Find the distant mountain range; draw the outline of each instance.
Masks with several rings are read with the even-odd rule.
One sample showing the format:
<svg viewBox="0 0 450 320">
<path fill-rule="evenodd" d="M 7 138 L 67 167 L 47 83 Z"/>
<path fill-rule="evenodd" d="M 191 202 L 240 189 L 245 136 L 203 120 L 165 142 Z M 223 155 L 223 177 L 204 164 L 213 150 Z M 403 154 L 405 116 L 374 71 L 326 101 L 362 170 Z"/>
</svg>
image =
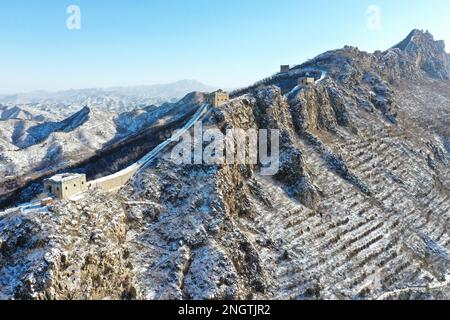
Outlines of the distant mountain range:
<svg viewBox="0 0 450 320">
<path fill-rule="evenodd" d="M 0 104 L 11 106 L 23 105 L 36 107 L 45 111 L 54 112 L 55 107 L 63 108 L 68 113 L 72 113 L 82 107 L 87 106 L 96 108 L 107 111 L 124 112 L 152 105 L 160 105 L 166 102 L 176 102 L 187 94 L 194 91 L 205 92 L 214 91 L 216 88 L 194 80 L 182 80 L 174 83 L 143 86 L 101 88 L 75 89 L 55 92 L 39 91 L 9 95 L 0 95 Z"/>
</svg>

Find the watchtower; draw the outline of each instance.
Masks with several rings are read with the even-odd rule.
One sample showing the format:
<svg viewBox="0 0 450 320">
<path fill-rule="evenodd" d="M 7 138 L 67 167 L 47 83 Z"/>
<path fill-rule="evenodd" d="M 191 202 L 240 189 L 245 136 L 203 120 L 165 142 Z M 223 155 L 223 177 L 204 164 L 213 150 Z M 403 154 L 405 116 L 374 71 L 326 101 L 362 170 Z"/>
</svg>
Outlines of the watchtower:
<svg viewBox="0 0 450 320">
<path fill-rule="evenodd" d="M 281 65 L 280 68 L 280 73 L 288 73 L 290 70 L 290 65 Z"/>
<path fill-rule="evenodd" d="M 44 189 L 46 193 L 53 195 L 61 199 L 66 199 L 76 194 L 84 192 L 88 190 L 88 187 L 85 174 L 75 174 L 69 173 L 67 174 L 62 174 L 56 175 L 44 181 Z"/>
<path fill-rule="evenodd" d="M 302 86 L 309 85 L 314 85 L 315 83 L 315 78 L 311 77 L 303 77 L 298 80 L 298 85 Z"/>
<path fill-rule="evenodd" d="M 229 101 L 229 94 L 226 92 L 222 90 L 217 90 L 209 95 L 208 98 L 208 102 L 211 106 L 216 107 L 217 107 L 224 104 Z"/>
</svg>

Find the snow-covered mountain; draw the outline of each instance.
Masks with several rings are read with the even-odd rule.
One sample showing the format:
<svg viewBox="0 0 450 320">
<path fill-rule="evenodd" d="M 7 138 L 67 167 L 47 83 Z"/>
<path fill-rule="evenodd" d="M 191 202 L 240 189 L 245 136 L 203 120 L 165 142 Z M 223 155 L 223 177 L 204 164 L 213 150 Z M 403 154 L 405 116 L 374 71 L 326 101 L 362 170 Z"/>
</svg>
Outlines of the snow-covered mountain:
<svg viewBox="0 0 450 320">
<path fill-rule="evenodd" d="M 204 129 L 214 128 L 224 132 L 230 128 L 280 130 L 280 171 L 271 177 L 261 175 L 259 164 L 181 165 L 172 161 L 169 148 L 158 154 L 154 162 L 141 170 L 115 194 L 94 189 L 73 200 L 58 200 L 47 208 L 14 208 L 0 214 L 0 299 L 407 299 L 450 299 L 450 86 L 447 55 L 443 45 L 426 32 L 415 30 L 403 42 L 387 50 L 368 53 L 353 47 L 330 51 L 302 64 L 233 93 L 231 101 L 209 110 L 203 119 Z M 137 160 L 173 131 L 184 126 L 205 101 L 205 94 L 193 93 L 178 103 L 131 112 L 114 119 L 120 132 L 130 127 L 137 132 L 99 150 L 87 165 L 99 172 Z M 61 144 L 93 119 L 92 113 L 88 121 L 74 121 L 83 124 L 71 133 L 53 132 L 45 141 L 50 142 L 54 135 L 60 135 Z M 39 185 L 30 183 L 25 191 L 39 193 Z M 314 77 L 315 82 L 303 83 L 304 76 Z"/>
<path fill-rule="evenodd" d="M 119 87 L 102 89 L 98 88 L 89 89 L 71 90 L 56 92 L 51 92 L 39 91 L 35 92 L 0 96 L 0 103 L 9 106 L 26 106 L 49 112 L 60 112 L 65 115 L 72 113 L 84 106 L 100 109 L 101 110 L 120 113 L 146 107 L 152 105 L 160 105 L 167 102 L 176 102 L 187 94 L 194 91 L 207 92 L 215 90 L 215 88 L 201 83 L 194 80 L 184 80 L 173 83 L 147 86 L 123 87 Z"/>
<path fill-rule="evenodd" d="M 444 41 L 434 41 L 433 35 L 427 31 L 425 32 L 415 29 L 400 43 L 392 48 L 399 49 L 405 53 L 415 62 L 416 66 L 427 72 L 432 76 L 440 79 L 449 80 L 450 78 L 449 74 L 450 60 L 448 59 L 448 55 L 445 50 L 445 45 Z"/>
<path fill-rule="evenodd" d="M 90 172 L 92 176 L 116 170 L 120 169 L 135 157 L 145 153 L 162 139 L 161 134 L 165 129 L 174 128 L 188 117 L 195 112 L 198 105 L 205 101 L 205 93 L 192 92 L 176 103 L 166 103 L 161 106 L 150 106 L 145 108 L 119 114 L 105 111 L 94 108 L 85 107 L 66 117 L 57 119 L 50 114 L 46 117 L 34 116 L 32 107 L 24 116 L 18 117 L 20 111 L 16 112 L 14 117 L 10 117 L 0 120 L 0 175 L 8 178 L 0 181 L 0 197 L 10 194 L 17 195 L 16 190 L 26 185 L 28 179 L 39 179 L 57 171 L 84 164 L 83 170 Z M 105 168 L 104 159 L 97 162 L 90 158 L 97 158 L 103 154 L 112 157 L 110 165 Z M 127 139 L 137 140 L 136 145 L 131 144 Z M 30 194 L 33 195 L 37 188 L 33 187 Z M 131 150 L 126 150 L 128 146 L 132 146 Z M 34 109 L 35 115 L 39 112 Z M 36 186 L 40 187 L 41 181 Z"/>
<path fill-rule="evenodd" d="M 0 171 L 3 176 L 20 176 L 39 171 L 47 171 L 62 165 L 68 165 L 94 153 L 117 134 L 114 122 L 115 114 L 97 110 L 92 110 L 86 107 L 67 118 L 59 121 L 46 119 L 42 121 L 14 118 L 0 121 L 0 156 L 3 160 L 0 164 Z"/>
<path fill-rule="evenodd" d="M 25 120 L 44 121 L 48 119 L 54 119 L 56 115 L 49 114 L 44 111 L 38 110 L 34 108 L 21 107 L 13 106 L 6 106 L 0 105 L 0 120 L 11 120 L 9 119 Z"/>
</svg>

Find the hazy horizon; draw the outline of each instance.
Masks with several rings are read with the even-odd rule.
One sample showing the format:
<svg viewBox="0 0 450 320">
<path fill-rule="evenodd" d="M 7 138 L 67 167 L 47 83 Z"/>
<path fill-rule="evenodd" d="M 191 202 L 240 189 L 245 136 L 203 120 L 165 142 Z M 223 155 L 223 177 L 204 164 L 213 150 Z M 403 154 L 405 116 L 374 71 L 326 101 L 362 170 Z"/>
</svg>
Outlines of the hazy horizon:
<svg viewBox="0 0 450 320">
<path fill-rule="evenodd" d="M 238 2 L 220 0 L 164 1 L 160 0 L 128 2 L 99 0 L 94 2 L 85 0 L 59 1 L 45 0 L 35 3 L 19 0 L 12 3 L 3 4 L 0 13 L 0 34 L 4 50 L 0 51 L 0 95 L 42 91 L 58 91 L 100 88 L 147 86 L 172 83 L 185 79 L 191 79 L 212 87 L 233 88 L 245 86 L 276 72 L 281 64 L 299 64 L 324 52 L 350 45 L 369 52 L 388 49 L 406 37 L 413 28 L 428 30 L 438 39 L 450 44 L 450 22 L 448 18 L 450 3 L 437 0 L 427 1 L 359 1 L 350 0 L 338 2 L 324 0 L 313 2 L 289 0 L 281 2 L 274 0 L 250 0 Z M 69 10 L 73 4 L 80 9 L 79 26 L 72 29 L 68 27 L 77 11 Z"/>
<path fill-rule="evenodd" d="M 48 94 L 70 91 L 95 90 L 104 90 L 125 89 L 130 88 L 149 87 L 153 87 L 174 85 L 180 83 L 189 82 L 196 83 L 200 85 L 214 87 L 206 83 L 204 83 L 195 79 L 181 79 L 176 81 L 163 83 L 144 84 L 130 85 L 122 85 L 102 87 L 86 87 L 72 88 L 54 89 L 56 90 L 36 89 L 27 91 L 17 92 L 1 93 L 0 91 L 0 96 L 5 96 L 26 94 L 41 93 L 39 92 L 46 93 L 50 93 Z M 225 88 L 228 89 L 235 89 L 233 88 Z"/>
</svg>

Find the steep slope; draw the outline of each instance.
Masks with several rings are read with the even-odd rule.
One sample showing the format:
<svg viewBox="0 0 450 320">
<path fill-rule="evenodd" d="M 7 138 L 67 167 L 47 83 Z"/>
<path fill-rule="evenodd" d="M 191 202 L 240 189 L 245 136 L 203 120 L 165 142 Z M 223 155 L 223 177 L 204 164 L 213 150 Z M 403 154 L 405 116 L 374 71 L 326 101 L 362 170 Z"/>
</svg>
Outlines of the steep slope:
<svg viewBox="0 0 450 320">
<path fill-rule="evenodd" d="M 208 124 L 220 128 L 278 128 L 282 130 L 281 171 L 271 179 L 257 175 L 258 169 L 252 166 L 176 166 L 167 157 L 123 190 L 122 194 L 128 201 L 127 213 L 134 222 L 128 235 L 131 257 L 135 265 L 142 266 L 148 256 L 160 257 L 148 268 L 137 268 L 134 274 L 144 298 L 243 298 L 247 297 L 298 298 L 361 298 L 396 297 L 396 289 L 403 289 L 401 298 L 448 298 L 448 276 L 450 269 L 450 237 L 448 230 L 450 215 L 450 200 L 448 154 L 442 142 L 428 126 L 403 115 L 413 110 L 403 96 L 402 86 L 405 82 L 420 85 L 429 97 L 439 98 L 438 108 L 450 111 L 449 83 L 432 81 L 406 52 L 395 49 L 370 55 L 349 47 L 342 50 L 327 53 L 295 69 L 281 80 L 271 79 L 280 86 L 253 90 L 213 112 Z M 328 77 L 313 87 L 298 87 L 296 78 L 312 70 L 326 70 Z M 433 121 L 440 130 L 448 129 L 450 118 L 429 113 L 428 120 Z M 426 86 L 428 82 L 439 83 L 441 90 Z M 173 280 L 168 276 L 174 272 L 178 275 Z M 416 103 L 416 111 L 425 110 Z"/>
<path fill-rule="evenodd" d="M 220 128 L 231 125 L 243 128 L 269 122 L 286 130 L 282 135 L 286 144 L 280 151 L 287 159 L 278 175 L 270 179 L 258 175 L 258 169 L 251 166 L 179 167 L 166 158 L 140 176 L 122 192 L 131 222 L 128 240 L 132 260 L 135 267 L 134 278 L 144 298 L 244 298 L 248 297 L 273 298 L 376 298 L 387 292 L 410 287 L 442 286 L 443 290 L 410 289 L 410 293 L 423 297 L 449 297 L 445 279 L 450 266 L 448 223 L 450 212 L 449 190 L 442 186 L 441 179 L 449 174 L 448 167 L 429 168 L 426 154 L 416 154 L 419 148 L 432 151 L 411 133 L 406 133 L 377 115 L 367 114 L 360 109 L 349 108 L 348 115 L 355 128 L 361 128 L 357 134 L 337 126 L 334 134 L 316 130 L 317 137 L 306 132 L 298 137 L 291 120 L 294 106 L 274 87 L 259 90 L 246 97 L 236 99 L 216 112 L 211 121 Z M 308 126 L 320 124 L 321 115 Z M 143 268 L 151 256 L 152 266 Z M 360 185 L 368 185 L 369 193 Z M 403 135 L 412 135 L 406 140 Z"/>
<path fill-rule="evenodd" d="M 1 254 L 0 265 L 0 299 L 116 299 L 132 298 L 135 291 L 131 285 L 130 265 L 125 241 L 126 229 L 126 217 L 118 201 L 106 199 L 104 195 L 96 195 L 96 202 L 104 203 L 103 209 L 94 208 L 93 202 L 61 203 L 50 211 L 13 212 L 0 221 L 0 250 Z M 84 209 L 85 213 L 80 215 L 79 209 Z"/>
<path fill-rule="evenodd" d="M 46 121 L 44 120 L 50 119 L 50 116 L 44 112 L 39 112 L 39 114 L 36 114 L 36 110 L 29 110 L 25 108 L 20 108 L 16 106 L 9 107 L 0 105 L 0 120 L 18 119 L 23 120 Z"/>
<path fill-rule="evenodd" d="M 58 122 L 47 122 L 33 126 L 27 129 L 23 134 L 19 131 L 13 137 L 13 143 L 20 148 L 26 148 L 41 142 L 45 140 L 53 133 L 59 132 L 63 132 L 67 133 L 73 131 L 77 128 L 85 123 L 89 120 L 90 109 L 87 107 L 85 107 L 65 120 Z"/>
<path fill-rule="evenodd" d="M 223 132 L 231 128 L 280 130 L 280 170 L 273 176 L 260 175 L 261 165 L 179 165 L 172 159 L 169 150 L 140 172 L 117 194 L 85 193 L 83 200 L 57 203 L 42 217 L 32 211 L 27 216 L 13 210 L 0 214 L 0 276 L 0 292 L 3 298 L 98 297 L 153 299 L 232 299 L 255 298 L 278 299 L 450 299 L 450 169 L 449 136 L 450 84 L 445 77 L 445 61 L 434 46 L 440 47 L 428 34 L 415 31 L 394 48 L 369 54 L 350 47 L 325 53 L 282 74 L 264 80 L 254 86 L 235 92 L 231 101 L 212 110 L 203 121 L 204 128 L 214 128 Z M 97 238 L 114 254 L 107 276 L 95 260 L 89 264 L 92 271 L 88 276 L 83 265 L 84 252 L 106 254 L 95 242 Z M 68 232 L 58 220 L 74 219 L 69 245 L 49 245 L 45 240 Z M 299 77 L 315 76 L 315 85 L 299 85 Z M 58 266 L 65 263 L 74 277 L 67 279 Z M 45 232 L 29 225 L 28 218 L 46 227 Z M 98 284 L 99 291 L 92 291 L 92 283 Z M 106 279 L 114 284 L 115 290 L 107 285 Z M 105 231 L 97 230 L 96 220 Z M 113 222 L 104 222 L 102 215 Z"/>
<path fill-rule="evenodd" d="M 188 114 L 193 112 L 205 99 L 205 94 L 200 92 L 194 91 L 186 95 L 178 101 L 173 103 L 165 103 L 160 106 L 149 106 L 143 109 L 136 110 L 120 114 L 115 120 L 116 125 L 119 133 L 122 137 L 129 135 L 131 132 L 135 133 L 145 129 L 149 124 L 153 125 L 158 124 L 163 124 L 171 122 L 176 122 L 183 118 Z"/>
<path fill-rule="evenodd" d="M 400 49 L 412 58 L 418 68 L 420 68 L 430 74 L 430 75 L 439 79 L 448 80 L 450 79 L 448 70 L 449 64 L 448 56 L 445 50 L 445 45 L 444 41 L 435 41 L 432 35 L 428 31 L 424 33 L 423 31 L 417 30 L 413 30 L 406 39 L 394 47 Z"/>
<path fill-rule="evenodd" d="M 11 119 L 0 122 L 0 132 L 2 139 L 0 146 L 0 154 L 6 160 L 0 164 L 0 171 L 6 176 L 15 176 L 24 175 L 42 170 L 48 170 L 52 167 L 58 167 L 64 162 L 69 163 L 83 158 L 99 149 L 116 135 L 116 129 L 113 121 L 114 114 L 93 110 L 86 107 L 66 119 L 59 121 L 43 121 L 15 119 Z"/>
</svg>

